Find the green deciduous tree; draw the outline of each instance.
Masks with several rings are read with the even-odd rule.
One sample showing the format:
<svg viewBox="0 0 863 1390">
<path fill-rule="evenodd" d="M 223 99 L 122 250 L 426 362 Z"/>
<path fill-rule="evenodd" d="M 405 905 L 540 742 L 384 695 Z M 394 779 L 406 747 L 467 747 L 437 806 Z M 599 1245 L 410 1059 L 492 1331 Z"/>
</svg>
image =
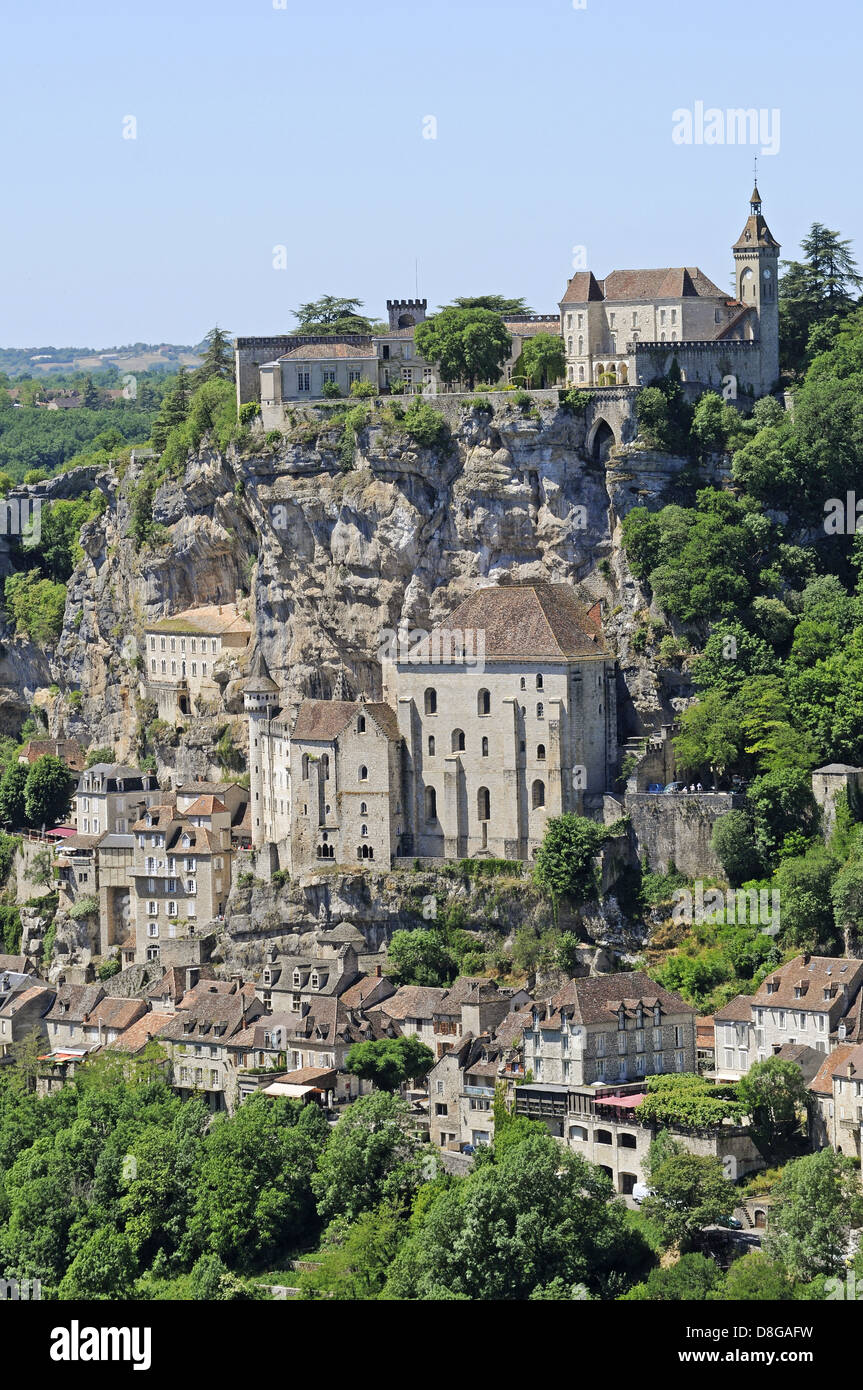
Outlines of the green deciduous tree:
<svg viewBox="0 0 863 1390">
<path fill-rule="evenodd" d="M 842 1271 L 849 1227 L 859 1225 L 863 1217 L 858 1162 L 829 1149 L 787 1163 L 773 1188 L 769 1230 L 764 1243 L 765 1253 L 780 1264 L 791 1278 L 809 1280 L 820 1274 L 832 1275 Z"/>
<path fill-rule="evenodd" d="M 717 1158 L 685 1153 L 668 1157 L 652 1174 L 652 1192 L 642 1203 L 642 1213 L 657 1224 L 665 1246 L 675 1245 L 683 1248 L 692 1241 L 704 1226 L 722 1221 L 730 1215 L 735 1204 L 734 1186 L 725 1178 L 721 1161 Z"/>
<path fill-rule="evenodd" d="M 352 1221 L 384 1201 L 404 1202 L 415 1192 L 421 1180 L 423 1159 L 421 1146 L 412 1129 L 409 1108 L 405 1102 L 390 1094 L 378 1092 L 355 1101 L 340 1118 L 333 1130 L 312 1179 L 319 1214 L 327 1222 L 339 1217 Z"/>
<path fill-rule="evenodd" d="M 533 872 L 535 882 L 556 904 L 565 896 L 578 906 L 593 898 L 598 890 L 594 862 L 608 831 L 606 827 L 572 813 L 549 818 L 543 840 L 537 852 Z"/>
<path fill-rule="evenodd" d="M 475 380 L 496 381 L 511 349 L 511 337 L 499 314 L 480 308 L 447 308 L 416 326 L 415 337 L 417 352 L 428 362 L 436 363 L 442 379 L 446 382 L 465 381 L 472 391 Z"/>
<path fill-rule="evenodd" d="M 395 931 L 389 945 L 387 955 L 387 972 L 396 983 L 429 986 L 438 986 L 451 983 L 458 973 L 457 957 L 447 944 L 444 933 L 438 929 L 417 928 L 409 931 L 405 930 Z M 0 809 L 2 809 L 2 782 L 0 782 Z"/>
<path fill-rule="evenodd" d="M 368 1080 L 379 1089 L 390 1092 L 397 1090 L 407 1080 L 419 1079 L 425 1076 L 436 1061 L 433 1052 L 414 1035 L 353 1043 L 346 1058 L 346 1069 L 361 1079 Z"/>
<path fill-rule="evenodd" d="M 67 814 L 74 778 L 66 764 L 59 758 L 46 754 L 36 759 L 30 767 L 25 785 L 24 802 L 27 821 L 32 826 L 52 826 Z"/>
</svg>

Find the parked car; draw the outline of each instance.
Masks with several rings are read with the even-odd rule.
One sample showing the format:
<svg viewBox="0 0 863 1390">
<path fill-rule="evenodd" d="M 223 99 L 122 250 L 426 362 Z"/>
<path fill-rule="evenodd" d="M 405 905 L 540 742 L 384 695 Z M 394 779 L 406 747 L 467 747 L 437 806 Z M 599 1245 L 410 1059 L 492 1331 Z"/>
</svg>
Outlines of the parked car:
<svg viewBox="0 0 863 1390">
<path fill-rule="evenodd" d="M 686 786 L 683 782 L 675 781 L 666 785 L 664 789 L 665 794 L 673 794 L 682 792 Z"/>
</svg>

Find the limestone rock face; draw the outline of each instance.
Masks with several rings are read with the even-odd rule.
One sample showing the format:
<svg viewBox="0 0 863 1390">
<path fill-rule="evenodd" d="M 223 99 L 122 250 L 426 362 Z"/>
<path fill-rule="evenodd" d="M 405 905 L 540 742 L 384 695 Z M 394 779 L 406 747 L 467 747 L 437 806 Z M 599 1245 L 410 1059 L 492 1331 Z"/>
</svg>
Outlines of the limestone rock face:
<svg viewBox="0 0 863 1390">
<path fill-rule="evenodd" d="M 74 470 L 40 487 L 66 497 L 101 488 L 109 505 L 81 534 L 82 558 L 70 579 L 63 632 L 53 652 L 0 631 L 0 723 L 18 724 L 34 698 L 47 710 L 51 733 L 114 748 L 118 758 L 137 759 L 142 728 L 154 718 L 145 701 L 143 638 L 145 623 L 192 605 L 247 600 L 254 635 L 291 715 L 304 696 L 328 696 L 342 667 L 353 690 L 378 699 L 382 693 L 379 656 L 387 629 L 428 628 L 445 617 L 477 584 L 545 579 L 575 583 L 586 601 L 602 600 L 606 634 L 621 664 L 620 704 L 626 734 L 673 717 L 666 690 L 645 653 L 633 650 L 630 638 L 647 616 L 648 600 L 630 573 L 620 543 L 619 519 L 633 506 L 671 496 L 683 461 L 625 446 L 603 463 L 592 458 L 589 440 L 598 415 L 595 405 L 580 419 L 544 399 L 527 413 L 498 397 L 493 413 L 445 398 L 439 405 L 450 425 L 451 441 L 442 448 L 423 448 L 378 413 L 358 432 L 353 464 L 346 472 L 338 428 L 302 415 L 275 446 L 258 433 L 242 454 L 203 447 L 180 478 L 163 481 L 153 495 L 154 540 L 137 549 L 128 533 L 134 488 L 142 481 L 140 462 L 125 472 Z M 160 772 L 216 776 L 211 745 L 226 725 L 234 725 L 234 743 L 245 746 L 241 669 L 224 670 L 211 713 L 156 747 Z"/>
</svg>

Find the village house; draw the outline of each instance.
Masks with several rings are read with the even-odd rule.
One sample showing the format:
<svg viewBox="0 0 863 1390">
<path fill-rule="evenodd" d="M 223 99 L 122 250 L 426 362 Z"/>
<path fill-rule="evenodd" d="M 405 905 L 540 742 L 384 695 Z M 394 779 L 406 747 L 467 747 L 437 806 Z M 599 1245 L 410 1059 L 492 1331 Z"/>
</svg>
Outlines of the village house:
<svg viewBox="0 0 863 1390">
<path fill-rule="evenodd" d="M 221 688 L 216 676 L 221 672 L 227 681 L 231 667 L 245 651 L 251 634 L 251 625 L 235 603 L 201 605 L 145 625 L 145 683 L 147 696 L 156 701 L 159 717 L 172 724 L 179 717 L 201 712 L 202 703 L 218 699 Z"/>
<path fill-rule="evenodd" d="M 280 955 L 273 947 L 269 950 L 256 992 L 268 1009 L 297 1012 L 302 1004 L 312 1002 L 316 997 L 341 996 L 364 978 L 360 968 L 361 957 L 367 952 L 365 940 L 360 932 L 345 922 L 316 933 L 310 954 Z"/>
<path fill-rule="evenodd" d="M 678 995 L 666 990 L 642 973 L 634 972 L 575 979 L 547 1003 L 533 1003 L 530 1026 L 524 1032 L 524 1066 L 536 1082 L 575 1086 L 635 1082 L 650 1075 L 671 1072 L 696 1072 L 695 1010 Z"/>
<path fill-rule="evenodd" d="M 659 1126 L 639 1120 L 636 1112 L 647 1093 L 643 1081 L 614 1085 L 591 1084 L 587 1086 L 568 1083 L 527 1081 L 515 1091 L 515 1114 L 545 1123 L 550 1133 L 589 1162 L 596 1164 L 611 1178 L 615 1192 L 631 1200 L 637 1184 L 645 1183 L 644 1164 Z M 762 1170 L 766 1165 L 746 1125 L 721 1124 L 712 1128 L 690 1129 L 675 1125 L 662 1126 L 687 1152 L 719 1158 L 739 1178 Z"/>
<path fill-rule="evenodd" d="M 236 1073 L 229 1050 L 229 1042 L 263 1012 L 263 1007 L 256 998 L 251 984 L 203 979 L 186 993 L 170 1019 L 158 1030 L 157 1039 L 165 1048 L 171 1061 L 173 1087 L 185 1098 L 195 1094 L 204 1094 L 212 1111 L 233 1110 L 236 1102 Z"/>
<path fill-rule="evenodd" d="M 106 833 L 127 834 L 140 815 L 143 808 L 156 802 L 161 795 L 155 775 L 127 765 L 98 763 L 85 770 L 81 775 L 73 802 L 73 811 L 78 835 L 98 837 Z"/>
<path fill-rule="evenodd" d="M 775 1054 L 787 1044 L 805 1044 L 824 1055 L 838 1044 L 848 1040 L 849 1029 L 859 1030 L 861 1022 L 858 998 L 863 982 L 863 961 L 846 958 L 820 957 L 805 952 L 768 975 L 753 996 L 739 996 L 715 1014 L 715 1036 L 716 1073 L 719 1080 L 737 1080 L 756 1062 Z"/>
<path fill-rule="evenodd" d="M 305 1067 L 335 1070 L 337 1074 L 336 1097 L 337 1102 L 347 1102 L 370 1090 L 370 1083 L 362 1082 L 345 1070 L 347 1055 L 355 1043 L 398 1037 L 400 1033 L 398 1026 L 375 1009 L 367 1013 L 348 1007 L 337 997 L 324 996 L 302 1004 L 299 1012 L 292 1012 L 290 1016 L 293 1025 L 284 1038 L 287 1068 L 293 1072 Z"/>
<path fill-rule="evenodd" d="M 79 1051 L 88 1052 L 111 1043 L 128 1027 L 146 1011 L 146 1004 L 138 999 L 126 999 L 107 995 L 102 985 L 64 985 L 59 986 L 53 1005 L 45 1016 L 48 1041 L 53 1054 Z"/>
<path fill-rule="evenodd" d="M 231 812 L 217 796 L 201 795 L 180 812 L 174 803 L 151 807 L 133 827 L 135 843 L 134 860 L 130 873 L 132 884 L 132 915 L 135 933 L 135 963 L 168 959 L 162 948 L 175 941 L 201 937 L 214 919 L 222 918 L 230 891 L 232 870 Z"/>
<path fill-rule="evenodd" d="M 55 1000 L 56 994 L 54 989 L 41 983 L 34 983 L 32 977 L 16 977 L 20 980 L 26 980 L 25 986 L 12 989 L 5 988 L 8 976 L 3 975 L 0 979 L 0 1059 L 9 1055 L 12 1046 L 35 1034 L 47 1039 L 47 1026 L 45 1019 Z"/>
</svg>

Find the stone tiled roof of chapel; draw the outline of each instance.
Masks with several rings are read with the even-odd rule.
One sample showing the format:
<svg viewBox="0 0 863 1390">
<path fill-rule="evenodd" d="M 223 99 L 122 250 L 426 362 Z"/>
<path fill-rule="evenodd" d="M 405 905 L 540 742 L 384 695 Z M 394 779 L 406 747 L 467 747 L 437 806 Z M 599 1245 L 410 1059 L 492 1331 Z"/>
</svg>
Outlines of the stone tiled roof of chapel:
<svg viewBox="0 0 863 1390">
<path fill-rule="evenodd" d="M 396 714 L 390 706 L 383 702 L 320 700 L 305 699 L 300 706 L 291 738 L 298 740 L 329 742 L 338 737 L 355 715 L 362 712 L 368 715 L 388 738 L 397 740 L 400 736 Z"/>
<path fill-rule="evenodd" d="M 481 588 L 464 600 L 438 629 L 442 631 L 484 632 L 485 658 L 527 660 L 541 658 L 563 659 L 607 655 L 600 623 L 594 609 L 589 610 L 577 599 L 570 585 L 543 582 L 529 584 Z"/>
</svg>

